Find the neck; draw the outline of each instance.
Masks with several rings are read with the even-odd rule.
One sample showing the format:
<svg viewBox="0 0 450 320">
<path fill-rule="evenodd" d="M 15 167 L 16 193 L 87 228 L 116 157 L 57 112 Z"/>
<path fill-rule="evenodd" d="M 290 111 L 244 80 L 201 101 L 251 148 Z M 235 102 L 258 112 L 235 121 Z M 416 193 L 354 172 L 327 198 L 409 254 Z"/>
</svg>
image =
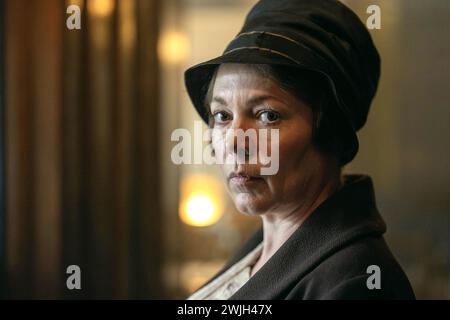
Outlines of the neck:
<svg viewBox="0 0 450 320">
<path fill-rule="evenodd" d="M 324 177 L 315 184 L 312 180 L 308 185 L 307 192 L 300 203 L 293 209 L 282 212 L 272 212 L 261 215 L 263 227 L 263 249 L 260 257 L 252 269 L 252 275 L 264 264 L 301 225 L 314 211 L 314 210 L 341 186 L 341 175 L 339 169 L 334 174 Z"/>
</svg>

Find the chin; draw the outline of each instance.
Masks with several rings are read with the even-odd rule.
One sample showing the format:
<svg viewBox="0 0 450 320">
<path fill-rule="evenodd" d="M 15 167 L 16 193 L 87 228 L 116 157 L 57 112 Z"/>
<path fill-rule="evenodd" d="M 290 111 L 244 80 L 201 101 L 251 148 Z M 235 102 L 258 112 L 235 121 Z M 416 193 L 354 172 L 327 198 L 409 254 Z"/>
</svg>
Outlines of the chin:
<svg viewBox="0 0 450 320">
<path fill-rule="evenodd" d="M 258 199 L 254 196 L 244 193 L 240 193 L 234 197 L 234 202 L 237 209 L 240 213 L 247 215 L 260 215 L 266 212 L 268 207 L 269 207 L 265 201 Z"/>
</svg>

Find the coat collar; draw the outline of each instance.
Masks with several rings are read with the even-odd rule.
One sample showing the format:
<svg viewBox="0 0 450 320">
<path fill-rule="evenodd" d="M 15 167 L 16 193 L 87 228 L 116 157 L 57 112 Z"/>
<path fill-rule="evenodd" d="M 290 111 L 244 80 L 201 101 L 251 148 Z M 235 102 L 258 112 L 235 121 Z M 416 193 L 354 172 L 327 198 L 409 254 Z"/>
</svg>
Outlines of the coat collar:
<svg viewBox="0 0 450 320">
<path fill-rule="evenodd" d="M 230 298 L 242 300 L 251 299 L 278 299 L 286 295 L 293 286 L 309 271 L 329 256 L 357 238 L 374 235 L 382 235 L 386 230 L 386 226 L 376 207 L 372 180 L 369 176 L 359 175 L 345 175 L 343 187 L 336 192 L 318 206 L 315 210 L 268 261 L 251 277 L 249 281 Z M 213 279 L 220 275 L 258 245 L 263 239 L 263 231 L 261 227 L 243 246 L 237 253 Z"/>
</svg>

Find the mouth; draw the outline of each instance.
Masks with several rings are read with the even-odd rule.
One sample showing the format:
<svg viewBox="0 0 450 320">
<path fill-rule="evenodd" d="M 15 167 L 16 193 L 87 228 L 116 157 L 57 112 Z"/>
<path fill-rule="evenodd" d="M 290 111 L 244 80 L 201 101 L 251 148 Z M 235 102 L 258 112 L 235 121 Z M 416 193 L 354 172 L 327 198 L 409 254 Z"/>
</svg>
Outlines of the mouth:
<svg viewBox="0 0 450 320">
<path fill-rule="evenodd" d="M 228 181 L 230 184 L 241 185 L 247 185 L 260 181 L 262 181 L 262 177 L 256 176 L 251 175 L 244 172 L 233 172 L 228 175 Z"/>
</svg>

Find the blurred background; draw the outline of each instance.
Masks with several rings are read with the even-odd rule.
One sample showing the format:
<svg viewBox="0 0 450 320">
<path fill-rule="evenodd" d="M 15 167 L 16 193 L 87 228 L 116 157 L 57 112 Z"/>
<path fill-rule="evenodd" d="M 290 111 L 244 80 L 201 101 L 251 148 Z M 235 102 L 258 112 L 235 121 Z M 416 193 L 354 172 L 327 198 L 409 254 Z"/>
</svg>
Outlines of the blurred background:
<svg viewBox="0 0 450 320">
<path fill-rule="evenodd" d="M 239 215 L 226 194 L 217 167 L 204 165 L 174 165 L 170 156 L 176 142 L 171 141 L 171 132 L 177 128 L 194 129 L 194 120 L 200 120 L 190 103 L 183 84 L 183 71 L 189 66 L 219 55 L 239 30 L 254 0 L 0 0 L 0 290 L 4 298 L 105 298 L 184 299 L 215 273 L 233 253 L 259 226 L 259 219 Z M 448 34 L 450 23 L 450 2 L 446 0 L 344 0 L 365 22 L 368 18 L 367 7 L 374 4 L 381 8 L 381 29 L 370 30 L 382 58 L 382 78 L 367 124 L 359 133 L 361 148 L 356 158 L 344 171 L 369 174 L 374 181 L 378 207 L 388 225 L 387 240 L 411 281 L 418 299 L 450 299 L 450 92 L 450 45 Z M 66 285 L 66 268 L 73 264 L 81 267 L 82 290 L 67 290 Z M 81 29 L 68 30 L 65 22 L 72 14 L 65 11 L 72 3 L 81 9 Z"/>
</svg>

